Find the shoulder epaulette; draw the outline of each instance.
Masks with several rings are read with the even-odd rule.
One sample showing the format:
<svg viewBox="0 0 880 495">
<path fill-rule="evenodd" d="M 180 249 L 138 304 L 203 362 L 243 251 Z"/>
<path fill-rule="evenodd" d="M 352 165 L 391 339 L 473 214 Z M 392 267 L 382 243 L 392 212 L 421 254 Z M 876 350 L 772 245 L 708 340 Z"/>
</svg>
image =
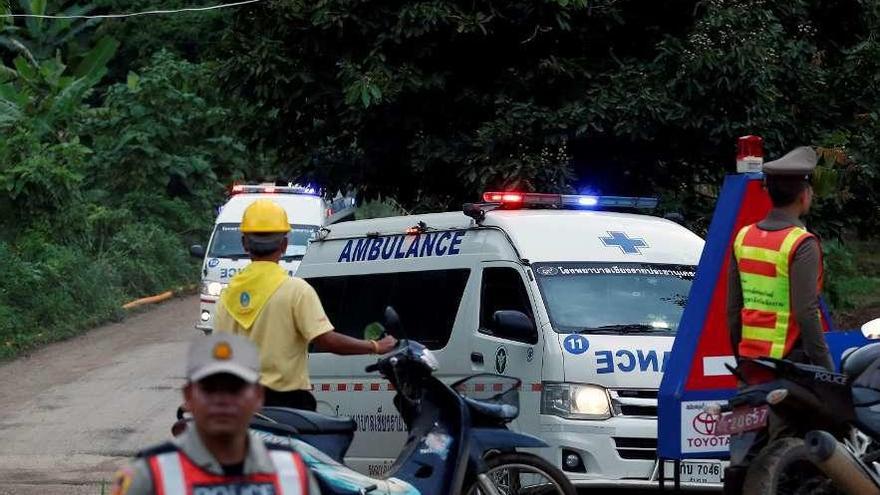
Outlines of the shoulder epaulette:
<svg viewBox="0 0 880 495">
<path fill-rule="evenodd" d="M 151 457 L 171 452 L 174 452 L 179 450 L 178 446 L 172 442 L 167 442 L 148 448 L 139 452 L 137 455 L 138 458 L 142 458 Z"/>
<path fill-rule="evenodd" d="M 284 445 L 272 442 L 268 442 L 264 441 L 264 444 L 267 449 L 268 450 L 281 451 L 296 452 L 292 447 L 288 445 Z"/>
</svg>

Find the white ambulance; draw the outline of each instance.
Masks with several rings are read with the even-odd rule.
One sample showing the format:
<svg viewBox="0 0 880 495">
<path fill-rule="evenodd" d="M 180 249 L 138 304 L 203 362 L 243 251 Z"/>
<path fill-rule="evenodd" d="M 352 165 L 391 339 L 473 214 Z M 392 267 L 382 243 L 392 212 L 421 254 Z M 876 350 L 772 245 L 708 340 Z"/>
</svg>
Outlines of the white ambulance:
<svg viewBox="0 0 880 495">
<path fill-rule="evenodd" d="M 701 254 L 704 240 L 680 225 L 661 218 L 620 211 L 655 207 L 657 199 L 487 192 L 481 204 L 466 205 L 463 212 L 403 216 L 344 223 L 324 229 L 312 245 L 297 273 L 315 286 L 337 331 L 360 337 L 366 324 L 381 320 L 384 306 L 391 305 L 400 313 L 406 334 L 434 351 L 443 377 L 451 381 L 476 373 L 505 374 L 522 379 L 520 416 L 511 427 L 540 436 L 552 447 L 538 452 L 563 469 L 577 486 L 656 487 L 660 469 L 656 458 L 658 389 Z M 392 404 L 393 393 L 378 376 L 364 373 L 364 367 L 376 359 L 368 356 L 346 357 L 313 352 L 309 366 L 320 411 L 354 418 L 359 429 L 348 455 L 352 466 L 372 476 L 385 471 L 403 446 L 405 427 Z M 682 486 L 719 486 L 721 467 L 716 461 L 689 461 L 680 468 Z M 669 463 L 664 478 L 674 477 Z M 485 391 L 496 385 L 487 377 Z"/>
<path fill-rule="evenodd" d="M 230 200 L 220 208 L 207 249 L 199 245 L 191 246 L 190 251 L 193 256 L 203 260 L 201 276 L 199 317 L 194 327 L 208 334 L 212 331 L 215 306 L 221 291 L 235 274 L 249 264 L 250 260 L 242 245 L 239 227 L 245 209 L 257 199 L 270 198 L 284 208 L 291 223 L 291 229 L 287 251 L 280 262 L 290 276 L 294 275 L 307 248 L 319 229 L 325 225 L 353 218 L 355 207 L 354 198 L 338 196 L 332 201 L 325 200 L 318 189 L 309 186 L 293 185 L 280 186 L 272 184 L 250 185 L 239 184 L 232 187 Z"/>
</svg>

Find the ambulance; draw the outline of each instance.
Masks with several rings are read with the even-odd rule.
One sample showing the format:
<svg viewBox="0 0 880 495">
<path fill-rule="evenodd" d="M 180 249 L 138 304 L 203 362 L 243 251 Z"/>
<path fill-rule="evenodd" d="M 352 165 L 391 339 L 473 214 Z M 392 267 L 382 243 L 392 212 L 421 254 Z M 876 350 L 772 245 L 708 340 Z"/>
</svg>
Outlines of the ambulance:
<svg viewBox="0 0 880 495">
<path fill-rule="evenodd" d="M 676 222 L 640 213 L 656 207 L 657 199 L 502 192 L 485 194 L 483 203 L 465 205 L 463 211 L 373 219 L 336 225 L 323 230 L 313 242 L 297 274 L 315 287 L 336 330 L 360 338 L 366 324 L 381 320 L 384 307 L 392 305 L 400 315 L 406 337 L 420 341 L 435 353 L 443 379 L 451 382 L 475 374 L 486 374 L 484 383 L 476 382 L 476 392 L 490 392 L 499 385 L 491 380 L 498 373 L 521 379 L 520 414 L 511 428 L 539 436 L 551 446 L 536 452 L 561 468 L 577 486 L 656 487 L 662 470 L 666 479 L 673 479 L 672 463 L 660 469 L 657 459 L 657 393 L 705 242 Z M 368 356 L 339 357 L 314 351 L 310 357 L 310 371 L 319 411 L 353 418 L 359 427 L 346 461 L 364 473 L 375 476 L 385 471 L 403 446 L 406 428 L 392 403 L 394 392 L 377 376 L 363 371 L 376 358 Z M 719 487 L 722 466 L 715 460 L 691 460 L 679 466 L 682 487 Z"/>
<path fill-rule="evenodd" d="M 291 223 L 287 251 L 279 262 L 290 276 L 294 275 L 310 243 L 320 228 L 326 225 L 353 218 L 355 209 L 355 198 L 339 195 L 332 201 L 326 200 L 319 189 L 309 186 L 289 184 L 283 186 L 272 184 L 248 185 L 237 184 L 232 187 L 230 199 L 220 208 L 207 249 L 200 245 L 195 245 L 190 248 L 191 255 L 203 260 L 201 275 L 199 317 L 194 327 L 207 334 L 212 332 L 215 306 L 221 291 L 235 274 L 249 264 L 250 260 L 242 245 L 239 227 L 245 209 L 255 200 L 265 198 L 272 199 L 284 208 Z"/>
</svg>

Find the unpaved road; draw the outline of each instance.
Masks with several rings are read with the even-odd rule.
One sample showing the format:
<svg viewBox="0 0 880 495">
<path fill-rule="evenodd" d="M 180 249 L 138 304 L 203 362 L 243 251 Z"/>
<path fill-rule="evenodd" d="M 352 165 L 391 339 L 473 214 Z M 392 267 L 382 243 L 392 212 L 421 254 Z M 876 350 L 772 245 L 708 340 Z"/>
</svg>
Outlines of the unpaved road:
<svg viewBox="0 0 880 495">
<path fill-rule="evenodd" d="M 195 296 L 170 301 L 118 323 L 99 328 L 77 338 L 47 346 L 29 356 L 0 366 L 0 495 L 100 495 L 103 485 L 107 494 L 113 472 L 139 449 L 170 438 L 169 429 L 180 401 L 187 343 L 199 335 L 191 326 L 199 304 Z M 625 495 L 638 495 L 636 491 L 626 491 Z"/>
<path fill-rule="evenodd" d="M 172 300 L 121 322 L 96 329 L 80 337 L 48 346 L 26 357 L 0 366 L 0 494 L 50 494 L 99 495 L 103 483 L 108 484 L 117 467 L 138 450 L 170 437 L 169 429 L 180 401 L 187 342 L 198 335 L 192 326 L 198 307 L 197 296 Z"/>
</svg>

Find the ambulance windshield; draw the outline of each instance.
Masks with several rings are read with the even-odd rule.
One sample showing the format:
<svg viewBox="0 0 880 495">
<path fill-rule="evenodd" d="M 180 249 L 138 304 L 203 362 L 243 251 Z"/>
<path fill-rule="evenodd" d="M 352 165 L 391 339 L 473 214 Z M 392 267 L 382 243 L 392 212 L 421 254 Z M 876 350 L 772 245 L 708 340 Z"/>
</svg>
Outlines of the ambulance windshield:
<svg viewBox="0 0 880 495">
<path fill-rule="evenodd" d="M 535 263 L 534 268 L 542 295 L 554 328 L 560 333 L 596 333 L 673 335 L 677 330 L 688 296 L 695 273 L 695 266 L 630 263 Z"/>
<path fill-rule="evenodd" d="M 242 245 L 241 240 L 240 223 L 222 223 L 217 225 L 208 252 L 208 256 L 214 258 L 244 258 L 248 257 Z M 288 247 L 283 258 L 299 259 L 304 255 L 309 244 L 318 230 L 318 226 L 300 225 L 292 225 L 288 240 Z"/>
</svg>

